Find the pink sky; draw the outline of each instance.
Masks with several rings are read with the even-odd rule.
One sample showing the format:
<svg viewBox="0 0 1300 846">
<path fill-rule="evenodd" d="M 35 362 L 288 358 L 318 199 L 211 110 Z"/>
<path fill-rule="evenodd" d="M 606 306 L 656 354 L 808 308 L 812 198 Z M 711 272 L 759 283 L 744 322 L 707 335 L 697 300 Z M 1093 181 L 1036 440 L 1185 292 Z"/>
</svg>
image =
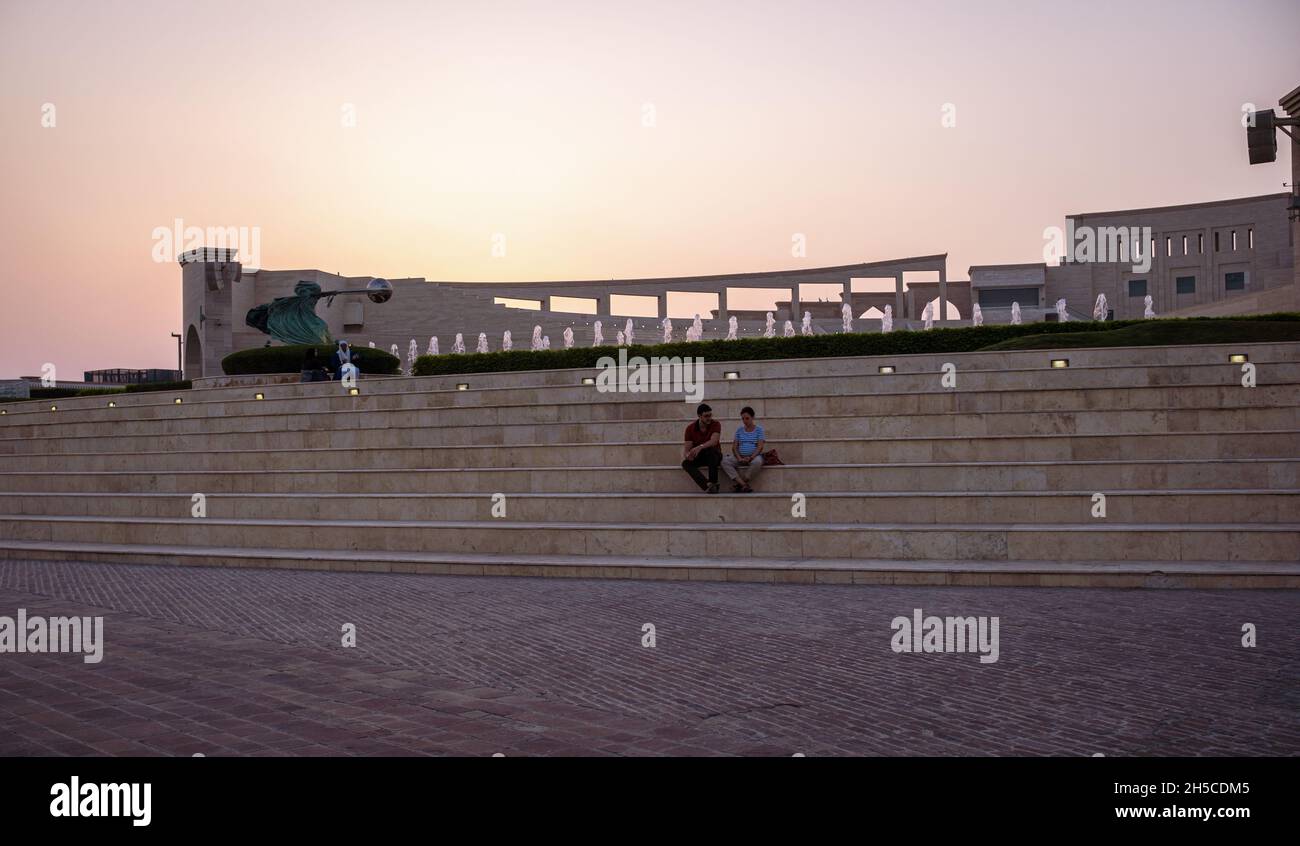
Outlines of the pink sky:
<svg viewBox="0 0 1300 846">
<path fill-rule="evenodd" d="M 1142 2 L 890 2 L 582 3 L 292 2 L 0 2 L 0 253 L 8 307 L 0 311 L 3 377 L 39 374 L 44 362 L 56 363 L 61 380 L 105 367 L 174 367 L 180 308 L 180 268 L 152 260 L 154 228 L 171 225 L 260 227 L 263 267 L 316 268 L 345 274 L 488 281 L 669 276 L 812 267 L 948 251 L 950 279 L 965 279 L 970 264 L 1042 260 L 1042 231 L 1069 213 L 1203 201 L 1281 191 L 1291 172 L 1285 151 L 1273 165 L 1247 165 L 1241 104 L 1268 108 L 1300 82 L 1294 51 L 1300 8 L 1294 0 Z M 790 256 L 794 233 L 807 236 L 807 257 Z M 343 104 L 355 106 L 356 127 L 342 126 Z M 492 237 L 505 235 L 506 256 L 492 257 Z M 956 106 L 956 126 L 940 123 L 947 103 Z M 55 127 L 41 125 L 46 103 L 54 105 Z M 655 126 L 643 126 L 645 104 L 654 106 Z"/>
</svg>

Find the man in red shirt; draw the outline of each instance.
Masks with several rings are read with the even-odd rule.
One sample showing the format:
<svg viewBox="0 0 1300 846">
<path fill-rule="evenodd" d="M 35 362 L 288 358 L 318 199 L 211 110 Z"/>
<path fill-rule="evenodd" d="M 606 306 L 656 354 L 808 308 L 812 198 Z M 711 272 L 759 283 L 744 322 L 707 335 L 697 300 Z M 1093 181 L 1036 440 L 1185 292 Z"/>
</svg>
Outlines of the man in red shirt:
<svg viewBox="0 0 1300 846">
<path fill-rule="evenodd" d="M 685 431 L 682 466 L 701 489 L 710 494 L 718 493 L 718 472 L 722 459 L 720 447 L 721 424 L 713 418 L 711 407 L 706 404 L 700 404 L 697 408 L 697 420 L 688 425 Z M 707 482 L 698 468 L 707 466 L 709 474 Z"/>
</svg>

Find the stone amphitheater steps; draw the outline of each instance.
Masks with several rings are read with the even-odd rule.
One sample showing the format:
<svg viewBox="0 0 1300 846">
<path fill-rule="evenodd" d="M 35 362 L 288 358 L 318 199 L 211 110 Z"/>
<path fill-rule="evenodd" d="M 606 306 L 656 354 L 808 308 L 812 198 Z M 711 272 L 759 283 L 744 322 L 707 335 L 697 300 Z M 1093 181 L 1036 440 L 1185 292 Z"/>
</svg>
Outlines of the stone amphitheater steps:
<svg viewBox="0 0 1300 846">
<path fill-rule="evenodd" d="M 859 418 L 871 434 L 912 433 L 910 426 L 937 426 L 933 434 L 1006 433 L 999 427 L 1016 415 L 1028 420 L 1027 411 L 1043 421 L 1015 423 L 1019 431 L 1087 431 L 1076 418 L 1080 415 L 1096 429 L 1097 414 L 1147 412 L 1154 416 L 1150 425 L 1131 414 L 1127 419 L 1135 425 L 1159 427 L 1162 417 L 1173 431 L 1216 419 L 1227 429 L 1260 428 L 1264 414 L 1286 429 L 1300 404 L 1300 384 L 1263 386 L 1253 389 L 1218 386 L 1171 386 L 1080 391 L 1055 390 L 913 394 L 850 394 L 782 399 L 709 400 L 718 415 L 734 421 L 743 405 L 753 405 L 763 421 L 790 419 L 834 422 L 835 418 Z M 269 412 L 267 402 L 248 399 L 237 403 L 193 402 L 179 407 L 164 403 L 136 408 L 106 408 L 101 400 L 92 408 L 51 412 L 28 405 L 28 412 L 0 418 L 0 443 L 18 452 L 17 442 L 41 443 L 52 439 L 206 434 L 228 432 L 304 431 L 474 428 L 488 433 L 499 427 L 539 426 L 548 434 L 563 425 L 612 426 L 648 422 L 679 426 L 690 419 L 692 407 L 677 400 L 630 399 L 620 404 L 589 402 L 401 408 L 377 407 L 378 398 L 312 397 L 301 399 L 296 410 Z M 473 393 L 458 392 L 456 399 L 475 398 Z"/>
<path fill-rule="evenodd" d="M 1062 370 L 1048 369 L 1049 361 L 1064 354 L 1045 351 L 997 354 L 961 354 L 909 357 L 894 365 L 899 371 L 890 375 L 875 372 L 882 363 L 893 359 L 855 358 L 781 361 L 751 361 L 705 366 L 710 399 L 768 398 L 846 393 L 958 393 L 993 390 L 1025 390 L 1139 387 L 1200 384 L 1240 386 L 1240 365 L 1226 364 L 1226 350 L 1235 347 L 1216 347 L 1212 356 L 1198 349 L 1201 362 L 1136 364 L 1104 359 L 1097 365 L 1077 364 Z M 388 396 L 406 407 L 442 404 L 495 404 L 494 392 L 508 391 L 517 398 L 512 403 L 590 401 L 622 402 L 628 395 L 603 395 L 579 381 L 596 373 L 595 369 L 469 374 L 455 376 L 366 378 L 362 382 L 362 397 L 341 397 L 336 384 L 278 385 L 263 389 L 266 414 L 284 410 L 274 406 L 281 396 L 301 405 L 294 411 L 308 410 L 314 399 L 372 403 L 371 408 L 381 407 L 373 397 Z M 1260 386 L 1298 383 L 1295 350 L 1274 344 L 1251 351 Z M 153 394 L 115 396 L 123 415 L 127 408 L 152 408 L 155 412 L 170 405 L 170 397 Z M 202 397 L 209 402 L 254 402 L 247 386 L 205 389 Z M 101 396 L 60 400 L 63 411 L 102 408 L 105 401 Z M 942 386 L 938 376 L 946 358 L 960 363 L 955 390 Z M 42 404 L 16 404 L 10 413 L 43 412 L 49 408 Z M 455 389 L 460 382 L 470 383 L 473 400 Z M 734 381 L 721 378 L 727 370 L 736 370 L 742 377 Z M 1072 357 L 1101 351 L 1070 351 Z M 1119 352 L 1140 355 L 1128 349 Z"/>
<path fill-rule="evenodd" d="M 871 493 L 821 492 L 806 495 L 806 518 L 792 515 L 792 496 L 784 493 L 756 493 L 742 496 L 695 493 L 616 493 L 603 495 L 600 509 L 592 509 L 588 493 L 514 493 L 506 499 L 510 519 L 525 522 L 598 523 L 677 522 L 727 524 L 755 523 L 800 525 L 808 521 L 855 524 L 944 522 L 976 525 L 1012 521 L 1029 524 L 1093 523 L 1093 491 L 982 492 L 977 498 L 961 492 L 876 491 Z M 205 494 L 206 517 L 230 520 L 278 519 L 297 520 L 331 519 L 342 514 L 357 520 L 423 520 L 496 522 L 492 494 L 367 494 L 349 493 Z M 1214 523 L 1228 518 L 1243 522 L 1300 523 L 1300 489 L 1264 490 L 1140 490 L 1106 493 L 1107 523 Z M 193 505 L 190 493 L 27 493 L 0 495 L 0 514 L 23 515 L 189 518 Z"/>
<path fill-rule="evenodd" d="M 799 559 L 708 557 L 655 558 L 620 556 L 499 555 L 422 552 L 325 551 L 85 543 L 9 542 L 0 545 L 0 557 L 42 560 L 68 559 L 113 563 L 125 561 L 148 564 L 470 576 L 641 579 L 692 581 L 723 581 L 780 584 L 820 584 L 1051 587 L 1174 588 L 1209 586 L 1224 588 L 1269 588 L 1295 583 L 1295 566 L 1273 562 L 1235 562 L 1230 573 L 1217 563 L 1146 561 L 1003 561 Z"/>
<path fill-rule="evenodd" d="M 152 544 L 176 547 L 203 546 L 333 550 L 338 549 L 422 552 L 430 548 L 446 552 L 509 555 L 522 549 L 551 555 L 617 555 L 655 557 L 744 556 L 822 559 L 1197 561 L 1213 562 L 1266 561 L 1294 564 L 1300 559 L 1300 523 L 1142 524 L 988 524 L 981 526 L 954 524 L 849 524 L 820 522 L 803 525 L 664 523 L 643 522 L 635 524 L 494 521 L 370 520 L 226 520 L 215 518 L 137 518 L 90 516 L 2 515 L 0 522 L 7 540 L 76 543 Z"/>
<path fill-rule="evenodd" d="M 1300 429 L 1300 406 L 1171 410 L 1155 408 L 1121 410 L 1069 409 L 1027 414 L 1019 411 L 972 414 L 949 412 L 909 415 L 805 415 L 797 417 L 764 417 L 761 422 L 772 433 L 803 431 L 833 432 L 842 437 L 889 438 L 931 436 L 965 437 L 1056 434 L 1171 433 L 1277 431 Z M 327 425 L 308 429 L 258 429 L 261 449 L 372 448 L 529 444 L 538 434 L 536 423 L 515 423 L 489 427 L 447 423 L 394 425 L 391 420 L 382 428 L 335 427 L 337 414 L 312 421 Z M 245 447 L 253 418 L 230 418 L 226 430 L 214 431 L 215 426 L 184 433 L 172 433 L 171 421 L 151 421 L 155 426 L 133 425 L 158 431 L 115 434 L 128 423 L 114 426 L 111 433 L 29 437 L 0 437 L 0 455 L 156 451 L 225 451 Z M 544 432 L 558 443 L 596 443 L 614 441 L 659 441 L 667 434 L 684 427 L 684 416 L 667 418 L 552 424 Z M 286 422 L 282 415 L 261 417 L 263 422 Z M 237 426 L 244 419 L 251 425 L 244 430 Z"/>
<path fill-rule="evenodd" d="M 449 446 L 423 447 L 209 450 L 118 453 L 29 453 L 0 455 L 0 469 L 19 472 L 47 471 L 180 470 L 202 464 L 204 469 L 255 472 L 267 469 L 353 469 L 562 467 L 587 463 L 662 466 L 680 460 L 681 441 L 519 444 L 507 446 Z M 768 442 L 788 462 L 802 464 L 953 461 L 1004 460 L 1080 460 L 1110 458 L 1151 458 L 1190 459 L 1204 455 L 1227 457 L 1285 457 L 1300 455 L 1300 430 L 1278 431 L 1160 433 L 1129 433 L 1105 435 L 1021 435 L 970 437 L 905 437 L 838 439 L 773 439 Z"/>
<path fill-rule="evenodd" d="M 358 396 L 345 395 L 336 382 L 263 389 L 264 400 L 256 400 L 248 389 L 216 388 L 178 406 L 167 395 L 77 397 L 45 403 L 20 403 L 9 409 L 14 418 L 9 424 L 122 420 L 148 416 L 170 418 L 249 410 L 266 415 L 326 410 L 364 410 L 579 404 L 594 408 L 624 405 L 629 395 L 599 391 L 598 386 L 580 384 L 581 378 L 595 375 L 595 370 L 574 372 L 570 384 L 516 387 L 479 384 L 475 374 L 460 377 L 471 389 L 442 388 L 425 389 L 418 379 L 387 378 L 361 381 Z M 940 373 L 848 376 L 787 376 L 705 380 L 705 399 L 713 402 L 778 403 L 783 399 L 820 398 L 824 403 L 846 397 L 908 396 L 914 409 L 925 395 L 956 397 L 1011 392 L 1033 404 L 1042 390 L 1071 392 L 1136 388 L 1146 391 L 1160 387 L 1228 387 L 1244 393 L 1239 370 L 1225 364 L 1139 368 L 1071 368 L 1059 370 L 958 371 L 954 387 L 944 387 Z M 1260 386 L 1295 386 L 1300 383 L 1300 362 L 1258 363 L 1257 379 Z M 948 410 L 993 410 L 997 407 L 970 406 Z M 58 420 L 51 419 L 50 407 L 58 407 Z M 676 399 L 679 409 L 694 404 Z M 632 403 L 646 404 L 642 393 Z M 658 399 L 655 404 L 672 405 L 673 401 Z M 117 409 L 105 408 L 108 401 L 117 402 Z M 814 407 L 808 413 L 830 413 Z M 781 413 L 766 405 L 765 413 Z M 890 411 L 910 412 L 905 406 Z"/>
<path fill-rule="evenodd" d="M 338 384 L 235 384 L 187 392 L 181 405 L 163 393 L 94 397 L 6 405 L 0 420 L 0 556 L 324 569 L 814 582 L 1300 587 L 1300 344 L 1019 352 L 744 362 L 706 365 L 706 395 L 729 431 L 741 405 L 754 405 L 788 465 L 765 470 L 756 495 L 699 495 L 678 467 L 679 435 L 694 405 L 672 395 L 606 394 L 580 382 L 592 369 L 363 380 L 359 396 L 343 395 Z M 1248 352 L 1259 387 L 1245 388 L 1228 352 Z M 508 493 L 508 520 L 492 516 L 492 494 Z M 206 494 L 207 517 L 189 516 L 194 493 Z M 1093 493 L 1107 494 L 1107 516 L 1092 518 Z M 789 513 L 794 493 L 806 496 L 807 518 Z M 943 385 L 939 368 L 956 363 L 957 387 Z M 1070 368 L 1047 367 L 1058 355 L 1070 358 Z"/>
<path fill-rule="evenodd" d="M 261 470 L 255 473 L 228 470 L 0 472 L 0 491 L 21 492 L 134 491 L 193 493 L 280 493 L 306 491 L 376 493 L 463 493 L 489 495 L 494 492 L 568 493 L 602 494 L 627 492 L 634 476 L 637 491 L 645 493 L 686 493 L 696 490 L 678 466 L 611 465 L 601 466 L 485 468 L 298 470 Z M 786 492 L 898 490 L 964 492 L 1082 490 L 1101 492 L 1160 488 L 1174 490 L 1231 488 L 1280 490 L 1300 487 L 1300 458 L 1253 458 L 1234 459 L 959 462 L 787 465 L 766 469 L 761 488 Z"/>
</svg>

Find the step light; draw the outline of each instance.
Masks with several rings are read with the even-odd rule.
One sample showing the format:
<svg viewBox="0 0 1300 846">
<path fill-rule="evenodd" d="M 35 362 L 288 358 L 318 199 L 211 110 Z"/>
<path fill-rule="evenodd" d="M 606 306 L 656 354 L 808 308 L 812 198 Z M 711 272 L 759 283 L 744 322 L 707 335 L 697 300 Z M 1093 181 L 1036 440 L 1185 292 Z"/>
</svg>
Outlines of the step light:
<svg viewBox="0 0 1300 846">
<path fill-rule="evenodd" d="M 7 410 L 0 409 L 0 415 L 7 415 Z"/>
<path fill-rule="evenodd" d="M 114 401 L 110 401 L 106 404 L 108 408 L 115 408 L 116 406 L 116 402 Z"/>
<path fill-rule="evenodd" d="M 581 384 L 586 386 L 595 385 L 595 377 L 582 377 Z"/>
<path fill-rule="evenodd" d="M 1229 359 L 1229 363 L 1238 364 L 1245 363 L 1249 361 L 1248 355 L 1244 353 L 1238 353 L 1236 354 L 1230 354 Z"/>
<path fill-rule="evenodd" d="M 175 397 L 177 398 L 174 398 L 174 404 L 179 405 L 183 403 L 183 399 L 179 397 Z"/>
<path fill-rule="evenodd" d="M 260 392 L 254 394 L 254 400 L 264 400 L 265 398 L 264 394 Z"/>
<path fill-rule="evenodd" d="M 360 392 L 359 393 L 359 388 L 355 387 L 351 387 L 353 388 L 349 388 L 348 393 L 351 396 L 358 396 Z"/>
<path fill-rule="evenodd" d="M 469 383 L 456 383 L 456 390 L 461 391 L 465 391 L 469 389 Z"/>
<path fill-rule="evenodd" d="M 727 380 L 735 380 L 739 379 L 739 373 L 736 371 L 725 371 L 723 374 L 723 378 Z"/>
<path fill-rule="evenodd" d="M 894 373 L 894 365 L 890 364 L 881 364 L 876 370 L 877 373 Z"/>
<path fill-rule="evenodd" d="M 50 408 L 50 412 L 54 412 L 58 410 L 58 406 L 56 405 L 51 405 Z"/>
<path fill-rule="evenodd" d="M 1069 368 L 1069 359 L 1051 359 L 1050 366 L 1055 369 Z"/>
</svg>

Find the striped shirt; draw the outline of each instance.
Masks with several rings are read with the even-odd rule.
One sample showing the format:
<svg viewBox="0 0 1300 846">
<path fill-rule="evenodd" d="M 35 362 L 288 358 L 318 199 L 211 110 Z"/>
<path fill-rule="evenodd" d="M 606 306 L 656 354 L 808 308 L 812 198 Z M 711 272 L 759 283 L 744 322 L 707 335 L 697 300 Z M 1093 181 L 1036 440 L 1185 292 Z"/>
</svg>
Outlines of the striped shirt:
<svg viewBox="0 0 1300 846">
<path fill-rule="evenodd" d="M 754 454 L 759 442 L 765 440 L 764 430 L 761 425 L 756 424 L 753 431 L 747 431 L 743 425 L 736 430 L 735 439 L 738 453 L 742 457 L 748 457 Z"/>
</svg>

